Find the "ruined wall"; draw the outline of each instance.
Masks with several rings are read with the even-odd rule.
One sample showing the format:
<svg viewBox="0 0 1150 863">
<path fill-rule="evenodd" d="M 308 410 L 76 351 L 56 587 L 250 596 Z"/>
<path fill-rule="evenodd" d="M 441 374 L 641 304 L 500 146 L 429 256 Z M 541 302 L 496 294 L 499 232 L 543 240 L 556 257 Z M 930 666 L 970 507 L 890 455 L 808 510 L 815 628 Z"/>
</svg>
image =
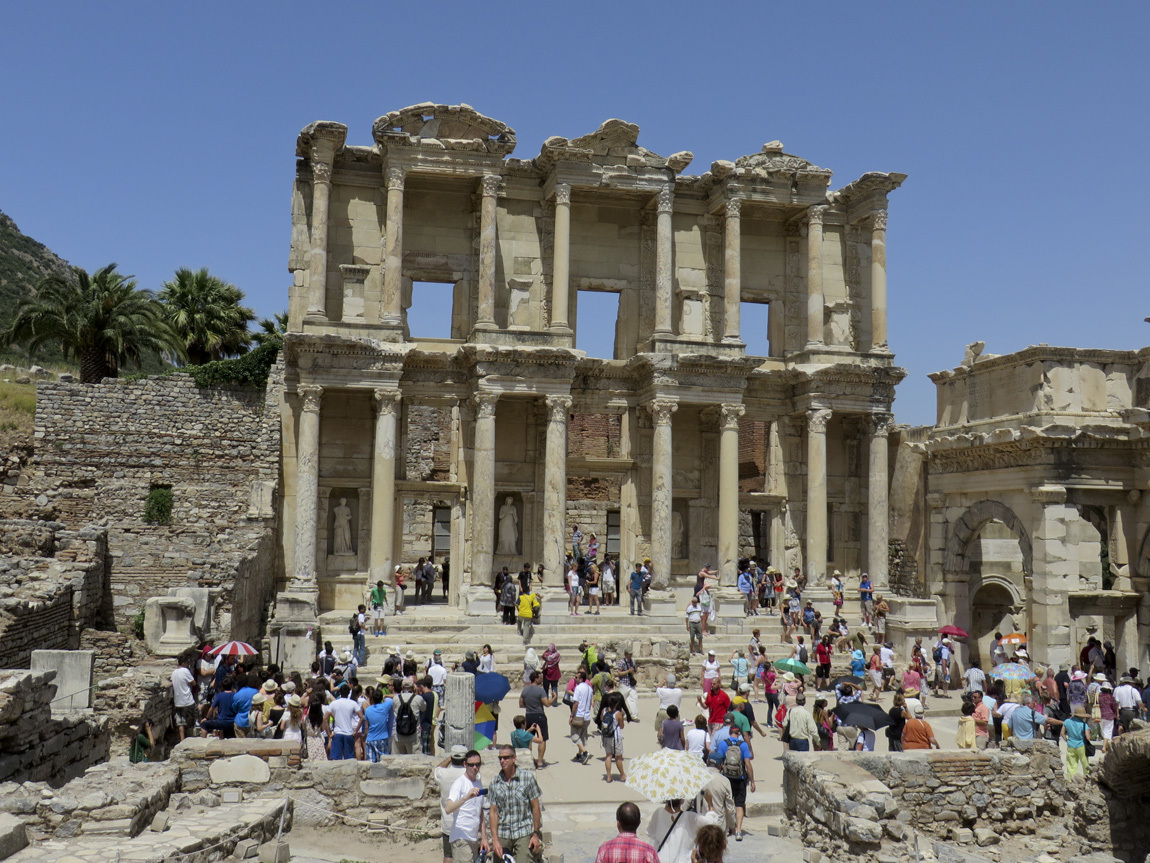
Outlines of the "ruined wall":
<svg viewBox="0 0 1150 863">
<path fill-rule="evenodd" d="M 39 386 L 36 419 L 37 452 L 25 494 L 36 498 L 53 518 L 73 525 L 91 522 L 107 527 L 110 559 L 110 582 L 116 623 L 127 624 L 149 596 L 165 594 L 170 587 L 195 586 L 220 588 L 219 612 L 229 614 L 238 578 L 246 602 L 253 592 L 266 598 L 280 562 L 274 548 L 261 539 L 274 531 L 273 490 L 279 479 L 279 404 L 282 394 L 282 366 L 275 367 L 266 391 L 197 387 L 190 377 L 180 374 L 102 384 L 46 383 Z M 169 485 L 173 494 L 172 518 L 169 525 L 146 524 L 142 517 L 150 489 Z M 253 637 L 251 609 L 243 608 L 237 637 Z"/>
</svg>

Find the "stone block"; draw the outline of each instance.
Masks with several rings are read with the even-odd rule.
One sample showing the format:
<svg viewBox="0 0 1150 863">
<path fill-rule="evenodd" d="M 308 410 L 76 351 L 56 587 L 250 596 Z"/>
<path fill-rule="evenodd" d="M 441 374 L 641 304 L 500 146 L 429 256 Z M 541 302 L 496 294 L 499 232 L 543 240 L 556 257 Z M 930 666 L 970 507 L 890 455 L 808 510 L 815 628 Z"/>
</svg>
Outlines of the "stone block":
<svg viewBox="0 0 1150 863">
<path fill-rule="evenodd" d="M 56 695 L 51 706 L 53 713 L 67 712 L 73 710 L 90 708 L 92 703 L 92 689 L 94 662 L 94 650 L 32 650 L 30 668 L 33 673 L 42 673 L 49 670 L 56 671 L 55 681 Z"/>
<path fill-rule="evenodd" d="M 412 777 L 404 779 L 378 780 L 365 780 L 360 783 L 360 789 L 363 794 L 370 797 L 401 797 L 413 800 L 421 799 L 425 789 L 425 782 L 421 779 Z"/>
<path fill-rule="evenodd" d="M 213 761 L 209 767 L 209 774 L 212 784 L 229 784 L 252 783 L 265 784 L 270 781 L 270 769 L 264 760 L 248 753 L 227 758 L 223 758 Z"/>
<path fill-rule="evenodd" d="M 163 811 L 156 814 L 151 823 L 149 829 L 153 832 L 163 832 L 168 829 L 170 818 L 170 813 Z"/>
<path fill-rule="evenodd" d="M 291 859 L 291 855 L 288 842 L 283 840 L 272 841 L 259 846 L 258 853 L 258 860 L 262 863 L 290 863 Z"/>
<path fill-rule="evenodd" d="M 259 856 L 259 842 L 254 839 L 245 839 L 239 841 L 233 850 L 233 857 L 238 860 L 253 859 Z"/>
<path fill-rule="evenodd" d="M 220 799 L 223 804 L 237 804 L 243 802 L 244 798 L 244 793 L 242 789 L 236 788 L 230 788 L 222 791 L 220 795 Z"/>
<path fill-rule="evenodd" d="M 883 832 L 881 825 L 873 821 L 866 820 L 861 818 L 850 817 L 845 819 L 844 834 L 849 841 L 866 844 L 876 844 L 881 841 Z"/>
<path fill-rule="evenodd" d="M 0 814 L 0 861 L 27 847 L 28 842 L 24 821 L 10 814 Z"/>
<path fill-rule="evenodd" d="M 975 842 L 978 846 L 983 847 L 998 843 L 1000 839 L 998 832 L 989 828 L 975 828 L 974 833 Z"/>
<path fill-rule="evenodd" d="M 168 595 L 173 597 L 191 599 L 195 607 L 193 621 L 194 627 L 199 631 L 201 638 L 206 639 L 210 636 L 211 632 L 213 602 L 211 590 L 207 588 L 191 587 L 178 587 L 168 589 Z"/>
<path fill-rule="evenodd" d="M 144 634 L 147 647 L 151 653 L 161 656 L 177 656 L 188 648 L 197 645 L 198 639 L 194 628 L 196 605 L 191 599 L 165 596 L 149 598 L 145 604 Z"/>
</svg>

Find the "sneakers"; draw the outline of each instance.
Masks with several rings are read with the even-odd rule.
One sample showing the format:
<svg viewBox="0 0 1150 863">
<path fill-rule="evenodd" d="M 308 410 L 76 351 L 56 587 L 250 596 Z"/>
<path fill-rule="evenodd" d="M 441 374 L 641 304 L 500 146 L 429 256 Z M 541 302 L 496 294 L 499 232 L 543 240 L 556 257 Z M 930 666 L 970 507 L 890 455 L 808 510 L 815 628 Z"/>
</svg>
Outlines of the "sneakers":
<svg viewBox="0 0 1150 863">
<path fill-rule="evenodd" d="M 744 835 L 742 831 L 736 831 L 735 837 L 736 841 L 740 842 L 743 841 L 743 835 Z"/>
</svg>

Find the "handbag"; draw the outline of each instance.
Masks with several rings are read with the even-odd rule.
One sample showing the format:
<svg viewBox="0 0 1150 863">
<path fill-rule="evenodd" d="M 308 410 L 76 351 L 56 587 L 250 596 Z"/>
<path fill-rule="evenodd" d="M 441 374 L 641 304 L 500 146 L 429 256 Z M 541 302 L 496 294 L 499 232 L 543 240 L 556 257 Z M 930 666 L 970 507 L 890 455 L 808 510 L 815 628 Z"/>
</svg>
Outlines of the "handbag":
<svg viewBox="0 0 1150 863">
<path fill-rule="evenodd" d="M 571 706 L 575 702 L 572 690 L 565 691 L 562 699 L 562 703 L 567 706 Z"/>
<path fill-rule="evenodd" d="M 782 743 L 788 744 L 792 739 L 789 726 L 789 721 L 783 725 L 780 739 Z"/>
</svg>

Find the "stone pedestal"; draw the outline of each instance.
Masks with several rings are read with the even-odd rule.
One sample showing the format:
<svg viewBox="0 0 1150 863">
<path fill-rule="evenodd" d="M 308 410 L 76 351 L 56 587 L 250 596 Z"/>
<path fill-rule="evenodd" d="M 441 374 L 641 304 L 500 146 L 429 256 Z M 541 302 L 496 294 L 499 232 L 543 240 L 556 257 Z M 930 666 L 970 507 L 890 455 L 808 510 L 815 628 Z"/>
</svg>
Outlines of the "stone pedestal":
<svg viewBox="0 0 1150 863">
<path fill-rule="evenodd" d="M 299 671 L 306 676 L 318 653 L 315 632 L 315 624 L 301 621 L 281 621 L 277 619 L 269 623 L 269 654 L 268 661 L 278 664 L 285 672 Z"/>
<path fill-rule="evenodd" d="M 475 676 L 465 672 L 452 672 L 447 675 L 444 704 L 445 711 L 444 734 L 444 749 L 449 753 L 454 745 L 461 745 L 470 750 L 474 746 L 475 724 L 474 720 Z"/>
<path fill-rule="evenodd" d="M 212 636 L 213 609 L 214 603 L 213 590 L 206 588 L 179 587 L 168 589 L 168 596 L 190 599 L 195 605 L 194 620 L 194 628 L 202 640 L 209 640 Z"/>
<path fill-rule="evenodd" d="M 827 524 L 826 426 L 833 413 L 828 409 L 815 409 L 807 412 L 808 426 L 807 451 L 806 547 L 805 552 L 808 583 L 819 584 L 826 580 Z"/>
<path fill-rule="evenodd" d="M 191 599 L 180 597 L 152 597 L 145 602 L 144 637 L 150 653 L 161 656 L 177 656 L 187 649 L 198 644 L 198 638 L 195 627 L 195 603 Z"/>
<path fill-rule="evenodd" d="M 34 673 L 39 674 L 50 670 L 56 672 L 55 678 L 56 694 L 51 704 L 52 715 L 90 708 L 92 704 L 92 691 L 94 664 L 94 650 L 32 650 L 29 669 Z"/>
</svg>

